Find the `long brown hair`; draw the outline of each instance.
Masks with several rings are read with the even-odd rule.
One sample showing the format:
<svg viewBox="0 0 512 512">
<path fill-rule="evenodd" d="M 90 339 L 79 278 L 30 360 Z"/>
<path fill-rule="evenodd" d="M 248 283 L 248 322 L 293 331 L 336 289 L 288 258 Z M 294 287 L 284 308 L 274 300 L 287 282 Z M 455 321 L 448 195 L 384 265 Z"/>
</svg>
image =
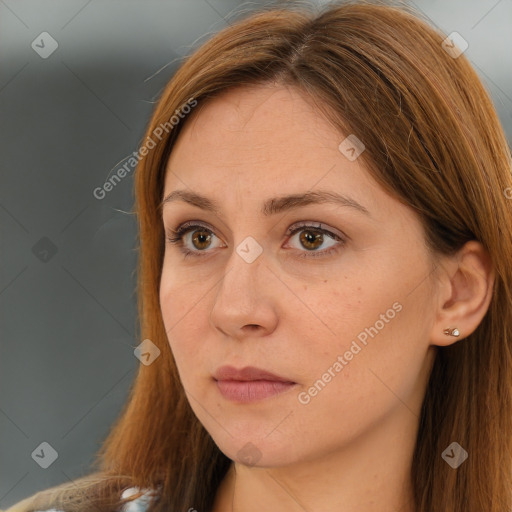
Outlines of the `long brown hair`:
<svg viewBox="0 0 512 512">
<path fill-rule="evenodd" d="M 295 87 L 313 100 L 319 109 L 343 134 L 355 134 L 367 146 L 361 157 L 374 178 L 392 195 L 415 210 L 422 221 L 429 248 L 441 254 L 452 254 L 470 240 L 480 241 L 489 251 L 496 273 L 492 299 L 485 317 L 475 331 L 465 339 L 438 350 L 422 409 L 411 475 L 417 512 L 509 512 L 512 508 L 512 203 L 511 154 L 489 95 L 464 55 L 454 58 L 442 45 L 445 36 L 408 8 L 391 4 L 360 2 L 333 3 L 313 13 L 308 7 L 264 8 L 219 32 L 188 57 L 162 92 L 143 139 L 157 143 L 139 162 L 135 177 L 136 196 L 135 209 L 139 225 L 138 287 L 140 340 L 149 339 L 161 350 L 161 356 L 149 366 L 141 365 L 126 405 L 96 457 L 97 483 L 84 481 L 82 498 L 77 500 L 79 480 L 45 502 L 48 494 L 39 492 L 36 506 L 45 503 L 68 510 L 109 512 L 119 508 L 119 491 L 128 486 L 160 489 L 160 498 L 151 505 L 150 511 L 210 510 L 220 482 L 231 462 L 218 448 L 193 413 L 180 382 L 161 316 L 159 287 L 164 250 L 164 234 L 160 209 L 166 163 L 180 130 L 188 120 L 183 107 L 195 100 L 198 109 L 218 93 L 244 85 L 274 83 Z M 470 454 L 467 460 L 454 471 L 440 455 L 455 440 Z M 168 121 L 179 112 L 177 124 Z"/>
</svg>

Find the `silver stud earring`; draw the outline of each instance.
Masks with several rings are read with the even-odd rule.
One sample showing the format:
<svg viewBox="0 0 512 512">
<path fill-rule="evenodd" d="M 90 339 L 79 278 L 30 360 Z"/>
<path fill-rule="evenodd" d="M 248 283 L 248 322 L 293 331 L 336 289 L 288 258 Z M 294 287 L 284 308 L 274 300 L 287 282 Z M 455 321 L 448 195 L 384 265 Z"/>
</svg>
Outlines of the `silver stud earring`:
<svg viewBox="0 0 512 512">
<path fill-rule="evenodd" d="M 442 332 L 444 332 L 444 334 L 449 335 L 456 337 L 457 337 L 460 335 L 460 331 L 456 328 L 452 328 L 454 329 L 446 329 Z"/>
</svg>

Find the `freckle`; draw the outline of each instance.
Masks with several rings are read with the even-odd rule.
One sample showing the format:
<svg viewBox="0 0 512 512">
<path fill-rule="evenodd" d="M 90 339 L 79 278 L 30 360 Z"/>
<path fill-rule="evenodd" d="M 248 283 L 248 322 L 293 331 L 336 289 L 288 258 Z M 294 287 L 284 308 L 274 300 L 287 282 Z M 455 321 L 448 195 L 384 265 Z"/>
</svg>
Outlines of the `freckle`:
<svg viewBox="0 0 512 512">
<path fill-rule="evenodd" d="M 328 280 L 324 280 L 324 283 L 328 282 L 326 281 Z"/>
</svg>

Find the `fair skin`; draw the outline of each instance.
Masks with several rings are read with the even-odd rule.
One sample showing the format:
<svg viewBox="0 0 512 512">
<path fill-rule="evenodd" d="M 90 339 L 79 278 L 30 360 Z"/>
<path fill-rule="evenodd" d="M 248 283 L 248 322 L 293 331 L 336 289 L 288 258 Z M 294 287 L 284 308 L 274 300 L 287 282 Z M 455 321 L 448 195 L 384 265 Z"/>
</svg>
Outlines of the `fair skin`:
<svg viewBox="0 0 512 512">
<path fill-rule="evenodd" d="M 225 455 L 234 461 L 216 496 L 213 512 L 259 512 L 263 510 L 285 510 L 289 512 L 413 512 L 410 473 L 421 405 L 437 347 L 461 341 L 476 329 L 486 312 L 491 297 L 493 274 L 488 256 L 479 243 L 471 241 L 454 257 L 432 257 L 425 247 L 423 227 L 413 211 L 386 193 L 371 177 L 361 157 L 351 161 L 337 148 L 346 135 L 340 135 L 297 90 L 276 85 L 234 89 L 211 101 L 185 124 L 168 162 L 163 197 L 177 190 L 193 191 L 219 203 L 217 214 L 179 200 L 170 202 L 163 207 L 164 229 L 170 230 L 189 220 L 206 226 L 192 229 L 183 238 L 184 248 L 201 255 L 184 257 L 178 245 L 166 242 L 160 292 L 163 320 L 179 373 L 193 411 Z M 225 363 L 240 368 L 251 365 L 288 378 L 297 384 L 283 393 L 249 403 L 236 403 L 221 395 L 211 374 Z M 369 215 L 346 205 L 324 203 L 302 206 L 271 215 L 262 215 L 262 205 L 268 198 L 317 190 L 333 191 L 349 196 L 367 209 Z M 235 250 L 249 235 L 260 245 L 262 253 L 250 263 Z M 347 239 L 344 244 L 326 234 L 311 244 L 320 222 L 322 228 Z M 442 333 L 447 327 L 458 327 L 462 334 L 458 339 Z M 310 226 L 290 235 L 286 230 L 300 222 Z M 361 350 L 345 357 L 355 339 Z M 317 393 L 310 388 L 322 378 L 325 385 Z M 339 355 L 343 359 L 342 370 L 332 370 Z M 366 345 L 358 341 L 370 330 Z"/>
</svg>

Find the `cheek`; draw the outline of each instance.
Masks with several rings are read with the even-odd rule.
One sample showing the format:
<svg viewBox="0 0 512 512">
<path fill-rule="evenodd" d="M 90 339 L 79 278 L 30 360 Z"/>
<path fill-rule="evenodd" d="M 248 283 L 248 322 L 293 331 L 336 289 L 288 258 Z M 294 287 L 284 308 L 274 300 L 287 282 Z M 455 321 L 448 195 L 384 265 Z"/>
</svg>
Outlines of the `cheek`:
<svg viewBox="0 0 512 512">
<path fill-rule="evenodd" d="M 168 332 L 170 329 L 174 330 L 174 326 L 179 327 L 184 323 L 189 322 L 192 316 L 197 316 L 197 312 L 201 307 L 207 297 L 210 286 L 205 282 L 198 271 L 183 271 L 179 269 L 179 265 L 175 263 L 166 255 L 163 266 L 159 292 L 160 304 L 164 321 Z"/>
<path fill-rule="evenodd" d="M 202 352 L 201 347 L 204 335 L 199 332 L 199 319 L 208 318 L 205 309 L 204 286 L 197 285 L 193 287 L 177 281 L 176 273 L 170 273 L 163 272 L 160 288 L 160 306 L 164 325 L 169 344 L 177 365 L 181 373 L 194 363 L 199 364 Z"/>
<path fill-rule="evenodd" d="M 379 322 L 375 328 L 376 320 L 372 307 L 364 322 L 350 322 L 347 316 L 343 332 L 341 322 L 337 330 L 339 336 L 310 337 L 311 344 L 301 352 L 301 365 L 307 369 L 295 400 L 297 422 L 295 426 L 297 435 L 301 432 L 321 432 L 325 439 L 347 442 L 354 438 L 364 430 L 378 424 L 392 410 L 406 415 L 419 414 L 420 403 L 417 399 L 421 386 L 419 380 L 424 357 L 420 350 L 414 349 L 415 340 L 408 336 L 407 330 L 411 313 L 405 306 L 382 327 Z M 376 307 L 376 312 L 385 314 L 387 308 Z"/>
<path fill-rule="evenodd" d="M 332 399 L 336 400 L 336 392 L 357 406 L 357 402 L 365 397 L 371 401 L 370 394 L 391 393 L 387 386 L 407 395 L 415 384 L 415 378 L 421 370 L 428 346 L 428 297 L 421 285 L 412 295 L 404 280 L 400 281 L 397 269 L 390 265 L 387 271 L 357 273 L 340 277 L 336 286 L 316 292 L 311 287 L 302 298 L 308 307 L 293 311 L 290 321 L 294 331 L 293 338 L 298 342 L 296 350 L 306 389 L 312 386 L 319 389 L 318 395 L 323 394 L 326 388 L 335 389 Z M 318 392 L 311 389 L 312 394 Z"/>
</svg>

